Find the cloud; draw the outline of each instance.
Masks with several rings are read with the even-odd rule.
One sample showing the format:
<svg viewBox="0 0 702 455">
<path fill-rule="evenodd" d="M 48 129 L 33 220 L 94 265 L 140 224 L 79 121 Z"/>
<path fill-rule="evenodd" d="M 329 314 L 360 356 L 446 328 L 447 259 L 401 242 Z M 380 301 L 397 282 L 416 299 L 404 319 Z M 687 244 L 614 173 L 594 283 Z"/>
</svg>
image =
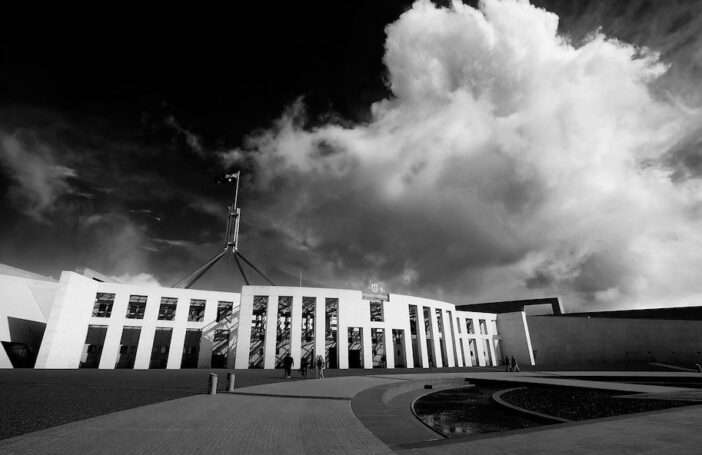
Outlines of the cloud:
<svg viewBox="0 0 702 455">
<path fill-rule="evenodd" d="M 225 165 L 253 169 L 244 185 L 255 188 L 253 224 L 266 230 L 249 232 L 261 256 L 275 257 L 279 267 L 305 265 L 315 280 L 345 287 L 375 275 L 386 281 L 393 291 L 417 293 L 464 303 L 483 300 L 562 295 L 569 305 L 629 306 L 681 304 L 702 294 L 702 284 L 693 272 L 702 266 L 701 194 L 697 162 L 687 159 L 682 144 L 695 144 L 692 133 L 700 123 L 697 113 L 672 100 L 652 96 L 650 86 L 669 70 L 655 52 L 595 33 L 577 47 L 557 33 L 558 16 L 519 0 L 484 0 L 478 10 L 455 1 L 448 9 L 420 0 L 387 29 L 385 61 L 391 97 L 373 104 L 371 122 L 354 126 L 327 124 L 307 129 L 303 102 L 298 100 L 268 129 L 251 134 L 241 148 L 221 154 Z M 689 170 L 685 175 L 675 171 L 681 161 Z"/>
<path fill-rule="evenodd" d="M 70 182 L 71 178 L 78 177 L 74 169 L 57 163 L 53 150 L 39 139 L 25 131 L 15 131 L 12 135 L 0 131 L 0 163 L 8 172 L 13 182 L 8 194 L 10 198 L 21 211 L 38 220 L 45 220 L 45 215 L 53 211 L 56 200 L 62 196 L 74 192 Z"/>
<path fill-rule="evenodd" d="M 164 121 L 165 125 L 177 132 L 184 140 L 189 150 L 197 155 L 201 158 L 205 156 L 205 151 L 198 136 L 189 130 L 182 127 L 173 116 L 169 116 Z"/>
<path fill-rule="evenodd" d="M 141 286 L 152 287 L 158 287 L 162 285 L 159 282 L 153 275 L 146 273 L 140 273 L 136 275 L 125 274 L 118 276 L 110 276 L 109 278 L 116 280 L 121 283 Z"/>
</svg>

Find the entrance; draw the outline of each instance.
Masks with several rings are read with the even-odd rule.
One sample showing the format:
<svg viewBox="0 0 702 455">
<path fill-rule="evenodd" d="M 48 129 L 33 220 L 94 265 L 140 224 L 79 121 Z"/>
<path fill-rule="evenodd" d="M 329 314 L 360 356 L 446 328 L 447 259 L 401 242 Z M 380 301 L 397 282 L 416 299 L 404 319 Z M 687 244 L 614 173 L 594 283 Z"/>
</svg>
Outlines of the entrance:
<svg viewBox="0 0 702 455">
<path fill-rule="evenodd" d="M 371 329 L 372 344 L 373 364 L 373 368 L 386 368 L 385 336 L 384 329 L 376 328 Z"/>
<path fill-rule="evenodd" d="M 87 334 L 83 353 L 79 367 L 82 368 L 98 368 L 100 361 L 107 330 L 107 326 L 102 326 L 90 325 Z"/>
<path fill-rule="evenodd" d="M 140 339 L 141 327 L 124 327 L 122 333 L 120 344 L 120 348 L 116 363 L 115 368 L 120 369 L 125 368 L 130 369 L 134 367 L 139 340 Z"/>
<path fill-rule="evenodd" d="M 405 355 L 405 349 L 404 330 L 393 329 L 392 332 L 393 345 L 394 361 L 395 368 L 406 368 Z"/>
<path fill-rule="evenodd" d="M 362 328 L 352 327 L 348 327 L 348 368 L 363 368 L 363 359 L 362 336 Z"/>
</svg>

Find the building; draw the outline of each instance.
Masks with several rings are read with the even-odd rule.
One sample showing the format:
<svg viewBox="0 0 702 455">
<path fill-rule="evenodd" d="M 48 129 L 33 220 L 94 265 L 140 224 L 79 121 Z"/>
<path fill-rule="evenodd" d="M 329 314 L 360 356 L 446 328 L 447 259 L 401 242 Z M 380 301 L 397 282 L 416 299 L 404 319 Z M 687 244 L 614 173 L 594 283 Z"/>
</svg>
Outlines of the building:
<svg viewBox="0 0 702 455">
<path fill-rule="evenodd" d="M 318 355 L 324 355 L 328 368 L 415 368 L 500 365 L 505 354 L 513 355 L 523 364 L 534 364 L 528 327 L 523 307 L 507 312 L 472 311 L 467 307 L 430 299 L 387 293 L 375 282 L 366 290 L 271 286 L 244 286 L 240 293 L 222 292 L 177 288 L 138 286 L 114 282 L 94 271 L 63 272 L 59 281 L 3 265 L 0 269 L 0 338 L 4 349 L 0 351 L 0 367 L 135 369 L 162 368 L 277 368 L 288 351 L 299 366 L 302 359 L 310 362 Z"/>
</svg>

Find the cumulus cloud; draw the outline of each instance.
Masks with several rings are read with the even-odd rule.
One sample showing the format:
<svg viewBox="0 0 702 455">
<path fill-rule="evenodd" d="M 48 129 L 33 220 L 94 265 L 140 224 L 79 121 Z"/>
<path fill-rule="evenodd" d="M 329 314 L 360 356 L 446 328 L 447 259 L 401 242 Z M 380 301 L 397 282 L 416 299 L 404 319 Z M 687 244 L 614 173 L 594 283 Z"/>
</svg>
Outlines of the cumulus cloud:
<svg viewBox="0 0 702 455">
<path fill-rule="evenodd" d="M 70 178 L 77 177 L 76 170 L 58 163 L 51 148 L 37 138 L 27 132 L 17 131 L 12 134 L 0 133 L 0 162 L 6 169 L 13 182 L 8 195 L 23 212 L 38 220 L 45 220 L 45 215 L 53 210 L 53 205 L 56 200 L 63 195 L 72 193 L 73 189 L 70 183 Z"/>
<path fill-rule="evenodd" d="M 109 278 L 113 279 L 121 283 L 149 287 L 158 287 L 162 285 L 159 282 L 153 275 L 146 273 L 140 273 L 136 275 L 125 274 L 118 276 L 110 276 Z"/>
<path fill-rule="evenodd" d="M 356 285 L 373 275 L 385 280 L 393 291 L 416 293 L 463 302 L 562 295 L 571 309 L 579 305 L 609 307 L 686 304 L 702 293 L 702 283 L 694 274 L 702 265 L 701 199 L 697 162 L 685 161 L 685 144 L 693 143 L 700 116 L 676 102 L 652 96 L 649 87 L 668 70 L 654 52 L 595 33 L 577 47 L 557 33 L 558 16 L 519 0 L 484 0 L 477 9 L 455 2 L 446 9 L 421 0 L 387 28 L 385 61 L 391 97 L 374 104 L 370 123 L 353 126 L 327 124 L 307 129 L 303 103 L 298 101 L 269 129 L 250 135 L 242 148 L 222 154 L 225 164 L 254 170 L 246 184 L 257 189 L 254 224 L 266 227 L 265 232 L 252 232 L 261 251 L 268 249 L 264 236 L 275 236 L 284 245 L 271 253 L 283 267 L 304 264 L 316 280 L 341 286 Z M 680 159 L 690 171 L 681 173 Z"/>
</svg>

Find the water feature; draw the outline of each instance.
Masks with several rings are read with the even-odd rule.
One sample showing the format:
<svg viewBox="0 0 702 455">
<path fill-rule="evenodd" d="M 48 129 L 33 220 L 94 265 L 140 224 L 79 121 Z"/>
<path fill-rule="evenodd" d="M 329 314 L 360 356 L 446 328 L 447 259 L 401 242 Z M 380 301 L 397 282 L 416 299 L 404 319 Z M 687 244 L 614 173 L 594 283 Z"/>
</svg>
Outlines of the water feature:
<svg viewBox="0 0 702 455">
<path fill-rule="evenodd" d="M 514 413 L 499 406 L 490 399 L 493 393 L 509 388 L 510 386 L 492 384 L 444 390 L 429 394 L 418 399 L 414 404 L 415 413 L 424 423 L 436 431 L 449 438 L 470 436 L 470 435 L 520 429 L 542 425 L 543 423 Z"/>
</svg>

